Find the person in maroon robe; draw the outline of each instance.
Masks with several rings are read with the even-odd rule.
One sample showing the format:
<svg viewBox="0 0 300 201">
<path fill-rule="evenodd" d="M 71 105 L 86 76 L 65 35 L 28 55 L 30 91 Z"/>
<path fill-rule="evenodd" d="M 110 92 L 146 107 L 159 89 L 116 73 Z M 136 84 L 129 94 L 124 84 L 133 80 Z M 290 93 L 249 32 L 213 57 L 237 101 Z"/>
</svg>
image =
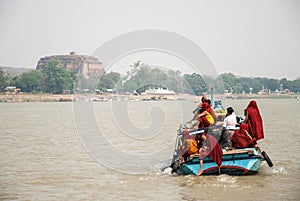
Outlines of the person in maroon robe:
<svg viewBox="0 0 300 201">
<path fill-rule="evenodd" d="M 217 121 L 217 117 L 214 112 L 209 103 L 211 102 L 209 100 L 205 100 L 207 101 L 203 102 L 201 108 L 200 113 L 197 118 L 198 120 L 197 124 L 193 127 L 196 129 L 205 128 L 211 126 L 212 123 L 208 120 L 205 114 L 205 112 L 209 113 L 212 116 L 213 120 L 213 124 Z M 200 115 L 203 114 L 205 115 Z"/>
<path fill-rule="evenodd" d="M 231 139 L 231 140 L 233 147 L 238 148 L 251 148 L 256 146 L 257 145 L 255 136 L 253 139 L 247 131 L 247 125 L 245 124 L 241 124 L 239 130 L 236 130 Z"/>
<path fill-rule="evenodd" d="M 245 110 L 245 121 L 244 121 L 248 126 L 248 131 L 251 136 L 257 138 L 255 139 L 259 140 L 264 138 L 263 124 L 259 109 L 258 109 L 256 101 L 252 100 L 251 100 L 249 104 Z"/>
<path fill-rule="evenodd" d="M 201 146 L 199 153 L 199 158 L 200 168 L 198 174 L 197 172 L 197 176 L 200 176 L 203 172 L 203 158 L 207 156 L 211 157 L 212 160 L 217 163 L 217 164 L 220 169 L 222 162 L 222 157 L 223 153 L 221 147 L 216 139 L 212 136 L 205 133 L 202 133 L 201 135 L 201 139 L 203 140 L 202 148 Z"/>
<path fill-rule="evenodd" d="M 211 101 L 208 99 L 206 100 L 205 101 L 202 105 L 202 108 L 206 111 L 210 113 L 214 119 L 215 123 L 217 121 L 217 117 L 213 110 L 211 106 Z"/>
</svg>

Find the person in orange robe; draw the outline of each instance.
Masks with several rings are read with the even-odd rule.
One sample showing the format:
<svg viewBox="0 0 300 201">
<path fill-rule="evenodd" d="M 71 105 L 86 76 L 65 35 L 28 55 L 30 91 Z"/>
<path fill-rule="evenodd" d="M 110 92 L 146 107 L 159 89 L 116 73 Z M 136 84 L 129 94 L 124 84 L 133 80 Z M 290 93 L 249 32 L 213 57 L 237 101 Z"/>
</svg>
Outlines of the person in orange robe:
<svg viewBox="0 0 300 201">
<path fill-rule="evenodd" d="M 192 155 L 197 154 L 199 153 L 198 140 L 195 136 L 189 134 L 188 130 L 184 130 L 183 133 L 183 144 L 180 150 L 180 164 L 184 163 L 189 156 Z"/>
</svg>

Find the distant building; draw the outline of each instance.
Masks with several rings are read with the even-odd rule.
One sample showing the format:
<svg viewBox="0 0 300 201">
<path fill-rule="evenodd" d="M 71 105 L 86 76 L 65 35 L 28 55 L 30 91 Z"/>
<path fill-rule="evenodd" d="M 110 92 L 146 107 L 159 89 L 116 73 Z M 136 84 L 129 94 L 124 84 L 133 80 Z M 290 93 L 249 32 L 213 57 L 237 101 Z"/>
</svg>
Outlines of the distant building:
<svg viewBox="0 0 300 201">
<path fill-rule="evenodd" d="M 264 95 L 268 94 L 268 90 L 267 89 L 263 89 L 261 90 L 256 94 L 260 95 Z"/>
<path fill-rule="evenodd" d="M 85 55 L 78 55 L 74 52 L 72 52 L 68 55 L 57 55 L 47 56 L 42 58 L 38 61 L 36 69 L 43 69 L 44 65 L 49 61 L 51 60 L 55 60 L 59 61 L 60 65 L 62 65 L 65 69 L 70 70 L 75 70 L 80 74 L 82 74 L 87 80 L 91 75 L 100 76 L 104 74 L 105 72 L 104 68 L 102 66 L 102 62 L 100 61 L 96 58 L 91 56 Z"/>
<path fill-rule="evenodd" d="M 284 94 L 289 94 L 290 95 L 292 93 L 290 89 L 285 89 L 281 92 Z"/>
</svg>

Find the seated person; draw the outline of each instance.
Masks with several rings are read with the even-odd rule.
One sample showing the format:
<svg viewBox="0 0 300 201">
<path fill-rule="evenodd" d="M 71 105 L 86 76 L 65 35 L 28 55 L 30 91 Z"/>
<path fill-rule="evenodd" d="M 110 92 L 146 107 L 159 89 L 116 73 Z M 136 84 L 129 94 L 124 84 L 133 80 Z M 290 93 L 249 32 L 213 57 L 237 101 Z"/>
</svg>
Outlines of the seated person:
<svg viewBox="0 0 300 201">
<path fill-rule="evenodd" d="M 207 99 L 204 95 L 201 99 L 201 103 L 199 103 L 196 108 L 196 109 L 193 110 L 193 112 L 194 116 L 193 116 L 192 120 L 188 121 L 191 122 L 197 119 L 197 117 L 200 113 L 200 112 L 202 109 L 202 103 L 206 102 Z"/>
<path fill-rule="evenodd" d="M 217 118 L 210 105 L 206 102 L 205 102 L 203 103 L 202 104 L 202 108 L 199 115 L 197 117 L 198 121 L 194 128 L 197 129 L 212 126 L 210 125 L 214 125 L 217 119 Z"/>
<path fill-rule="evenodd" d="M 181 156 L 180 160 L 180 164 L 185 162 L 187 157 L 189 157 L 191 155 L 198 154 L 199 152 L 199 148 L 198 141 L 197 137 L 193 136 L 194 135 L 189 135 L 188 131 L 186 130 L 184 130 L 183 133 L 183 144 L 180 150 L 180 154 Z"/>
<path fill-rule="evenodd" d="M 232 136 L 231 140 L 233 147 L 238 148 L 248 148 L 257 147 L 257 145 L 256 138 L 252 138 L 250 134 L 248 133 L 246 129 L 247 129 L 247 125 L 245 124 L 241 124 L 240 127 L 240 129 L 235 131 L 234 135 Z"/>
</svg>

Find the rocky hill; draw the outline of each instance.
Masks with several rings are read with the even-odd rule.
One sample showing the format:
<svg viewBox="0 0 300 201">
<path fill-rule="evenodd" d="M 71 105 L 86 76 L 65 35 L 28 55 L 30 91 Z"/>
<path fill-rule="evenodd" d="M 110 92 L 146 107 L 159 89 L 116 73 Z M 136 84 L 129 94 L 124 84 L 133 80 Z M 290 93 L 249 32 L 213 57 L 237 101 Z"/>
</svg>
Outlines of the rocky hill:
<svg viewBox="0 0 300 201">
<path fill-rule="evenodd" d="M 74 52 L 72 52 L 68 55 L 56 55 L 48 56 L 41 58 L 38 62 L 36 69 L 43 69 L 44 65 L 49 61 L 52 60 L 56 60 L 60 62 L 60 63 L 65 69 L 70 70 L 75 70 L 80 74 L 82 74 L 85 78 L 89 78 L 92 74 L 97 76 L 102 75 L 106 72 L 102 66 L 102 62 L 100 61 L 96 58 L 91 56 L 85 55 L 78 55 Z"/>
</svg>

